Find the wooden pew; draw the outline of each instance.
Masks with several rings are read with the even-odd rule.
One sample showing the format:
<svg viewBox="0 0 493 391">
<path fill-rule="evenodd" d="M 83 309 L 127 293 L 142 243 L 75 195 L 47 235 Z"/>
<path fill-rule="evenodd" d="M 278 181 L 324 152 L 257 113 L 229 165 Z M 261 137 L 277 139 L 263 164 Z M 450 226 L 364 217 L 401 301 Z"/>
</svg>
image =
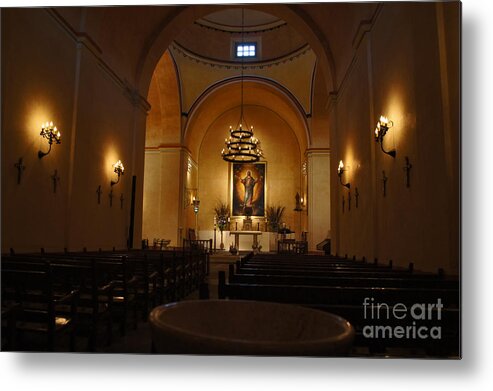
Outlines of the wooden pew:
<svg viewBox="0 0 493 391">
<path fill-rule="evenodd" d="M 307 271 L 284 264 L 274 268 L 273 264 L 267 265 L 268 269 L 261 266 L 256 269 L 236 263 L 236 271 L 232 264 L 229 269 L 230 279 L 227 285 L 224 272 L 220 273 L 218 292 L 220 298 L 277 301 L 305 305 L 337 314 L 353 323 L 357 332 L 357 344 L 369 346 L 371 350 L 375 351 L 382 347 L 422 347 L 431 355 L 458 355 L 459 327 L 460 314 L 459 305 L 460 298 L 457 280 L 443 278 L 443 274 L 419 273 L 409 270 L 391 273 L 379 271 L 362 271 L 358 268 L 337 272 L 337 268 L 328 267 L 322 272 L 316 267 Z M 439 323 L 445 332 L 441 340 L 419 341 L 408 339 L 386 339 L 378 338 L 370 340 L 363 335 L 364 327 L 378 327 L 375 319 L 370 320 L 363 318 L 363 302 L 366 297 L 371 298 L 377 303 L 384 303 L 390 305 L 401 303 L 411 306 L 415 303 L 434 303 L 440 298 L 444 304 L 442 318 Z M 394 328 L 396 322 L 391 319 L 384 323 Z M 424 321 L 419 324 L 431 327 L 434 323 Z M 312 272 L 317 269 L 317 274 Z"/>
<path fill-rule="evenodd" d="M 52 270 L 50 265 L 46 264 L 43 271 L 40 266 L 36 271 L 2 269 L 2 301 L 5 307 L 10 302 L 19 303 L 21 309 L 16 320 L 16 332 L 22 342 L 28 334 L 44 335 L 44 346 L 34 348 L 30 346 L 27 350 L 42 350 L 55 351 L 55 341 L 61 334 L 70 333 L 70 350 L 75 351 L 75 338 L 77 318 L 76 310 L 79 292 L 75 290 L 64 292 L 55 289 Z M 69 305 L 71 313 L 67 316 L 60 307 Z M 21 351 L 26 347 L 20 342 Z"/>
<path fill-rule="evenodd" d="M 399 275 L 395 277 L 382 278 L 374 275 L 368 277 L 359 273 L 350 276 L 324 275 L 313 274 L 309 275 L 290 274 L 274 274 L 246 273 L 240 269 L 240 273 L 235 273 L 233 265 L 229 265 L 229 275 L 228 279 L 230 283 L 257 284 L 290 285 L 338 286 L 351 286 L 360 287 L 371 286 L 412 288 L 410 287 L 433 288 L 440 288 L 457 289 L 457 280 L 439 278 L 438 274 L 435 278 L 422 278 L 416 277 L 410 278 L 406 276 Z"/>
<path fill-rule="evenodd" d="M 52 264 L 52 271 L 60 275 L 59 281 L 63 281 L 67 284 L 77 287 L 83 291 L 83 299 L 77 308 L 83 317 L 88 314 L 88 308 L 93 310 L 89 315 L 96 321 L 104 317 L 108 318 L 108 328 L 114 318 L 119 318 L 121 335 L 126 334 L 126 325 L 131 312 L 134 316 L 134 327 L 136 327 L 137 300 L 137 294 L 136 290 L 137 278 L 133 272 L 133 264 L 126 261 L 125 257 L 117 257 L 105 256 L 96 258 L 92 253 L 82 256 L 68 256 L 61 254 L 44 254 L 37 255 L 18 255 L 8 261 L 18 269 L 24 263 L 23 270 L 33 269 L 35 264 L 44 263 Z M 110 319 L 104 314 L 106 307 L 111 312 Z M 108 330 L 108 340 L 111 341 L 111 334 Z M 93 330 L 97 329 L 97 325 L 93 325 Z M 89 294 L 92 299 L 87 299 Z"/>
<path fill-rule="evenodd" d="M 77 309 L 79 320 L 79 337 L 85 329 L 89 330 L 88 350 L 94 351 L 98 347 L 97 336 L 103 331 L 106 337 L 104 343 L 109 344 L 112 340 L 112 323 L 118 321 L 121 333 L 125 335 L 127 323 L 133 321 L 133 326 L 137 325 L 137 311 L 141 313 L 142 319 L 147 320 L 148 314 L 154 306 L 167 302 L 180 300 L 202 284 L 208 270 L 208 256 L 207 252 L 170 248 L 165 251 L 145 250 L 93 251 L 53 253 L 42 252 L 33 254 L 16 254 L 12 250 L 11 255 L 2 257 L 2 268 L 5 269 L 6 265 L 13 265 L 14 269 L 37 270 L 40 265 L 49 264 L 59 280 L 81 291 Z M 103 321 L 102 308 L 107 312 L 106 323 Z M 90 326 L 86 327 L 86 319 L 92 320 Z"/>
<path fill-rule="evenodd" d="M 2 303 L 1 312 L 1 338 L 2 336 L 1 349 L 3 351 L 15 351 L 20 349 L 17 343 L 17 333 L 16 326 L 21 310 L 21 304 L 14 301 L 9 303 Z"/>
<path fill-rule="evenodd" d="M 98 330 L 105 329 L 105 345 L 111 344 L 112 338 L 112 316 L 113 284 L 107 277 L 103 271 L 99 270 L 99 264 L 92 258 L 78 260 L 58 258 L 54 259 L 34 256 L 19 255 L 14 258 L 5 256 L 2 262 L 2 269 L 21 270 L 28 271 L 43 270 L 46 264 L 50 265 L 54 281 L 54 289 L 65 290 L 73 288 L 79 290 L 79 299 L 77 305 L 78 335 L 88 335 L 88 348 L 91 352 L 96 350 Z"/>
<path fill-rule="evenodd" d="M 246 298 L 253 300 L 259 300 L 303 304 L 330 304 L 353 303 L 362 303 L 366 297 L 373 297 L 376 302 L 412 304 L 418 302 L 434 302 L 438 298 L 442 298 L 443 302 L 450 306 L 458 307 L 459 301 L 459 294 L 457 289 L 437 288 L 424 288 L 409 287 L 400 288 L 396 287 L 342 286 L 283 285 L 279 284 L 262 284 L 220 283 L 225 280 L 225 275 L 222 270 L 223 276 L 219 278 L 219 287 L 220 299 L 227 298 L 237 299 Z"/>
</svg>

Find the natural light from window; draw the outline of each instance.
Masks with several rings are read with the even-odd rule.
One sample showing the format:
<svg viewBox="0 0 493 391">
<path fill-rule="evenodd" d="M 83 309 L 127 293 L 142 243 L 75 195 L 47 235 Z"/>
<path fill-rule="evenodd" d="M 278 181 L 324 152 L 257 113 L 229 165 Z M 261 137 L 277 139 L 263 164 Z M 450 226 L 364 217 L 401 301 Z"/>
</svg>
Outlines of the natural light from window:
<svg viewBox="0 0 493 391">
<path fill-rule="evenodd" d="M 236 57 L 255 57 L 256 55 L 256 43 L 238 43 L 236 47 Z"/>
</svg>

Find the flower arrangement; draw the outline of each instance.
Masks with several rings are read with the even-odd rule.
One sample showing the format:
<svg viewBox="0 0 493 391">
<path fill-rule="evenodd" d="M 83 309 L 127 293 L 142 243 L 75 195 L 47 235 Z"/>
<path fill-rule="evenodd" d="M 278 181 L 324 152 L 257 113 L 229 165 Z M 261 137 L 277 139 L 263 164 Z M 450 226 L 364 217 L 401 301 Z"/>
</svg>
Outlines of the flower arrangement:
<svg viewBox="0 0 493 391">
<path fill-rule="evenodd" d="M 268 207 L 266 211 L 266 215 L 268 222 L 269 230 L 272 232 L 277 232 L 281 223 L 281 222 L 285 208 L 286 207 L 278 205 L 276 206 L 272 206 Z"/>
<path fill-rule="evenodd" d="M 229 206 L 229 205 L 224 203 L 220 201 L 219 200 L 214 208 L 214 209 L 217 225 L 220 231 L 222 231 L 226 229 L 228 224 L 228 219 L 230 215 Z"/>
</svg>

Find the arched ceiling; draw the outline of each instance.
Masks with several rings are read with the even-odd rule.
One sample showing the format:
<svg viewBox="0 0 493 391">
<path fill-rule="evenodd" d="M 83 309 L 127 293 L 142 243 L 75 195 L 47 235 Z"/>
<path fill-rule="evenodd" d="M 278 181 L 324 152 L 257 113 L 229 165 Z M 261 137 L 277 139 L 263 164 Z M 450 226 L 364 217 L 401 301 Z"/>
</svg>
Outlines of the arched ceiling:
<svg viewBox="0 0 493 391">
<path fill-rule="evenodd" d="M 149 85 L 156 65 L 163 54 L 170 45 L 184 30 L 197 21 L 209 19 L 211 23 L 221 24 L 224 14 L 218 18 L 214 13 L 236 7 L 229 5 L 211 5 L 167 6 L 87 7 L 60 7 L 54 9 L 76 33 L 88 38 L 98 49 L 104 62 L 121 78 L 134 85 L 142 96 L 147 96 Z M 370 23 L 379 7 L 379 3 L 317 3 L 279 4 L 245 4 L 245 8 L 271 15 L 288 23 L 304 41 L 308 42 L 325 74 L 327 92 L 336 91 L 348 68 L 354 52 L 354 44 L 363 26 Z M 268 18 L 259 24 L 271 22 Z"/>
<path fill-rule="evenodd" d="M 275 113 L 292 129 L 300 145 L 300 153 L 305 150 L 309 142 L 308 126 L 295 102 L 287 95 L 271 84 L 261 80 L 250 79 L 244 81 L 244 103 L 245 117 L 249 124 L 255 126 L 255 118 L 249 116 L 249 107 L 261 106 Z M 232 110 L 237 110 L 239 118 L 241 101 L 240 82 L 236 80 L 215 88 L 202 98 L 187 121 L 185 130 L 184 143 L 189 149 L 193 156 L 197 157 L 200 149 L 201 143 L 208 128 L 215 120 L 226 112 Z M 218 154 L 222 146 L 221 141 L 218 141 Z M 228 129 L 225 129 L 225 138 L 228 134 Z M 275 133 L 275 129 L 268 130 Z"/>
<path fill-rule="evenodd" d="M 219 83 L 234 78 L 240 77 L 243 71 L 244 77 L 254 77 L 261 78 L 275 82 L 282 88 L 288 90 L 298 103 L 305 115 L 309 115 L 311 111 L 312 85 L 316 59 L 315 54 L 307 46 L 289 56 L 273 61 L 263 62 L 259 64 L 232 64 L 227 62 L 213 61 L 196 55 L 179 46 L 173 44 L 169 49 L 175 61 L 180 81 L 180 91 L 182 112 L 188 114 L 202 94 Z"/>
<path fill-rule="evenodd" d="M 194 55 L 211 61 L 230 62 L 239 62 L 240 60 L 234 57 L 232 50 L 233 42 L 242 38 L 246 41 L 252 40 L 259 41 L 259 53 L 260 57 L 252 62 L 266 62 L 286 57 L 302 48 L 307 46 L 306 40 L 289 24 L 283 20 L 268 13 L 250 9 L 243 9 L 245 23 L 242 28 L 242 9 L 236 8 L 228 8 L 207 15 L 188 26 L 175 39 L 176 44 Z"/>
<path fill-rule="evenodd" d="M 146 147 L 157 147 L 169 144 L 179 145 L 181 141 L 181 116 L 179 86 L 175 66 L 168 50 L 162 57 L 155 70 L 151 83 L 147 99 L 151 105 L 151 109 L 147 117 L 146 134 Z"/>
<path fill-rule="evenodd" d="M 248 32 L 255 32 L 265 30 L 284 23 L 281 19 L 273 15 L 257 10 L 245 9 L 243 15 L 241 9 L 237 8 L 231 8 L 223 10 L 217 11 L 207 15 L 198 20 L 196 23 L 227 32 L 239 32 L 243 29 Z"/>
</svg>

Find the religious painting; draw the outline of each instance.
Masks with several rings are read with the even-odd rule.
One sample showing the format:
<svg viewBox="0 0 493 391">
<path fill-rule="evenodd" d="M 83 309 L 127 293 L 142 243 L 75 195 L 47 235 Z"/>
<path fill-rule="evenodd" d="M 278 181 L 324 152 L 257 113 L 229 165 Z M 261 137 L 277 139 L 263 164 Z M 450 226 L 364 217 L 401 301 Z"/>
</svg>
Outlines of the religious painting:
<svg viewBox="0 0 493 391">
<path fill-rule="evenodd" d="M 233 163 L 231 167 L 232 171 L 231 175 L 232 185 L 232 199 L 231 203 L 232 207 L 232 216 L 252 216 L 256 217 L 265 216 L 265 195 L 266 173 L 266 163 Z"/>
</svg>

